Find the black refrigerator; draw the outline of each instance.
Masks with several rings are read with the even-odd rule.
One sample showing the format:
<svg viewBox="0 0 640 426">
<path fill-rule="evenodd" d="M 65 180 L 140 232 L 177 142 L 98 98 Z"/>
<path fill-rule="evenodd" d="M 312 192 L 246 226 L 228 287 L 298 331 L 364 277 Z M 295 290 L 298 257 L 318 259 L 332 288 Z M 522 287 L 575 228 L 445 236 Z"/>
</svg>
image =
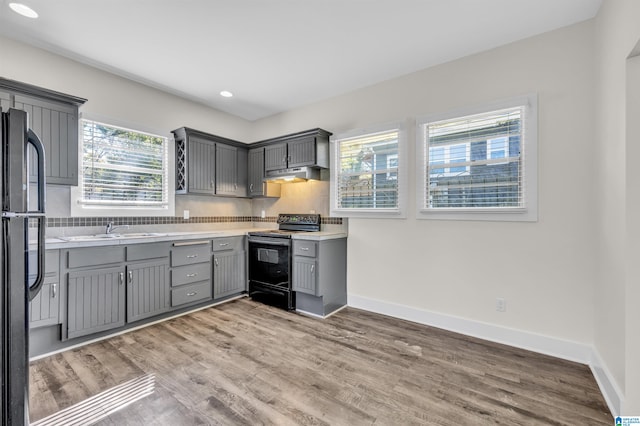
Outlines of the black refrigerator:
<svg viewBox="0 0 640 426">
<path fill-rule="evenodd" d="M 2 272 L 0 276 L 0 341 L 2 346 L 1 383 L 0 393 L 2 417 L 1 425 L 28 425 L 29 323 L 29 301 L 35 297 L 42 285 L 44 271 L 45 193 L 45 159 L 43 146 L 35 133 L 28 129 L 28 117 L 25 111 L 10 108 L 6 113 L 1 110 L 0 131 L 2 138 L 0 161 L 2 165 L 2 179 L 0 183 L 0 192 L 2 199 L 2 228 L 0 250 L 2 261 Z M 37 228 L 37 249 L 37 265 L 31 265 L 31 270 L 37 269 L 36 280 L 29 281 L 29 224 Z"/>
</svg>

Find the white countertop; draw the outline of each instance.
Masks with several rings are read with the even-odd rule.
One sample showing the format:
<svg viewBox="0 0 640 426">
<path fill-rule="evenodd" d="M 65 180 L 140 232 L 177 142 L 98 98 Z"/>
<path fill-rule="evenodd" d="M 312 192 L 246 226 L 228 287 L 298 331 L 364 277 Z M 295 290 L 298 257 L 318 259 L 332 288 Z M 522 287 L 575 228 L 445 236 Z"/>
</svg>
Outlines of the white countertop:
<svg viewBox="0 0 640 426">
<path fill-rule="evenodd" d="M 178 232 L 157 233 L 161 235 L 120 238 L 105 238 L 101 239 L 68 241 L 62 238 L 46 238 L 46 249 L 60 249 L 105 246 L 124 245 L 185 240 L 196 239 L 206 239 L 246 235 L 250 232 L 263 231 L 268 228 L 253 228 L 238 228 L 212 231 Z M 293 239 L 319 241 L 333 239 L 346 238 L 348 233 L 341 231 L 320 231 L 318 232 L 300 233 L 292 236 Z M 30 248 L 36 245 L 36 241 L 30 241 Z"/>
</svg>

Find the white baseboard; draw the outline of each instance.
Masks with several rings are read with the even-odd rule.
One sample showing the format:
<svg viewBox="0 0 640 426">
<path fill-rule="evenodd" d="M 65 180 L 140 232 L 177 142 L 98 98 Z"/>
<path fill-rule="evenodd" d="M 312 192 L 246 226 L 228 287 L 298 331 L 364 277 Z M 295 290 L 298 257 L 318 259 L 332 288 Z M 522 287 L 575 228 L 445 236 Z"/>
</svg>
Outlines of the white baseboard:
<svg viewBox="0 0 640 426">
<path fill-rule="evenodd" d="M 348 293 L 348 306 L 447 330 L 490 341 L 520 348 L 571 361 L 589 365 L 611 412 L 615 415 L 621 413 L 622 395 L 613 377 L 606 368 L 594 347 L 590 345 L 505 327 L 402 305 L 369 298 Z"/>
</svg>

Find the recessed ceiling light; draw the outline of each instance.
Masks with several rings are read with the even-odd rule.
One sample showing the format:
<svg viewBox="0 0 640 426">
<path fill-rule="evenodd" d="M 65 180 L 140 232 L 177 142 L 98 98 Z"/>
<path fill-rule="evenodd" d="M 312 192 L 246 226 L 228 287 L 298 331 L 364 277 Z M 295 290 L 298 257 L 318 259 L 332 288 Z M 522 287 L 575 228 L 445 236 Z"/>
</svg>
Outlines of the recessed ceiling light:
<svg viewBox="0 0 640 426">
<path fill-rule="evenodd" d="M 34 18 L 32 19 L 38 18 L 38 14 L 33 9 L 26 5 L 25 4 L 12 2 L 13 3 L 9 3 L 9 7 L 15 12 L 21 15 L 30 18 Z"/>
<path fill-rule="evenodd" d="M 220 94 L 221 96 L 226 97 L 228 98 L 233 96 L 233 93 L 232 93 L 228 91 L 224 90 L 225 91 L 221 91 Z"/>
</svg>

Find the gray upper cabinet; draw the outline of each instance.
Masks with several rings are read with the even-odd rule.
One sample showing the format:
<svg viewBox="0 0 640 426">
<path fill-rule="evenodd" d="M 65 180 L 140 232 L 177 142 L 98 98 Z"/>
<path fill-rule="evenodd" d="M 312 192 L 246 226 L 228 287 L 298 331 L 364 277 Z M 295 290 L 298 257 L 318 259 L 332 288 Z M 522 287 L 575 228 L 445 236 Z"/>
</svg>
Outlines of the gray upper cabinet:
<svg viewBox="0 0 640 426">
<path fill-rule="evenodd" d="M 187 128 L 181 128 L 173 131 L 176 143 L 176 194 L 198 194 L 243 197 L 247 196 L 247 150 L 244 144 L 224 138 Z"/>
<path fill-rule="evenodd" d="M 287 147 L 286 143 L 277 143 L 270 145 L 266 146 L 264 154 L 265 158 L 265 162 L 264 167 L 265 171 L 279 170 L 287 168 Z"/>
<path fill-rule="evenodd" d="M 0 107 L 4 113 L 9 108 L 12 106 L 12 101 L 11 94 L 2 90 L 0 90 Z"/>
<path fill-rule="evenodd" d="M 25 110 L 28 114 L 30 128 L 38 135 L 45 147 L 47 184 L 78 185 L 78 108 L 87 100 L 10 80 L 0 78 L 0 104 L 5 111 L 9 107 Z M 32 161 L 36 161 L 35 155 L 31 155 Z M 35 166 L 30 168 L 35 171 Z"/>
<path fill-rule="evenodd" d="M 248 151 L 248 188 L 247 192 L 249 197 L 280 197 L 280 184 L 274 183 L 268 183 L 263 181 L 265 174 L 265 148 L 255 148 Z"/>
<path fill-rule="evenodd" d="M 259 142 L 258 145 L 263 145 L 265 150 L 264 157 L 264 168 L 265 172 L 298 167 L 311 166 L 325 168 L 329 168 L 329 139 L 330 133 L 322 129 L 313 129 Z"/>
<path fill-rule="evenodd" d="M 188 140 L 188 167 L 187 171 L 188 175 L 187 186 L 186 192 L 190 193 L 207 194 L 215 194 L 215 172 L 214 167 L 215 163 L 216 151 L 215 143 L 201 138 L 193 137 Z"/>
</svg>

